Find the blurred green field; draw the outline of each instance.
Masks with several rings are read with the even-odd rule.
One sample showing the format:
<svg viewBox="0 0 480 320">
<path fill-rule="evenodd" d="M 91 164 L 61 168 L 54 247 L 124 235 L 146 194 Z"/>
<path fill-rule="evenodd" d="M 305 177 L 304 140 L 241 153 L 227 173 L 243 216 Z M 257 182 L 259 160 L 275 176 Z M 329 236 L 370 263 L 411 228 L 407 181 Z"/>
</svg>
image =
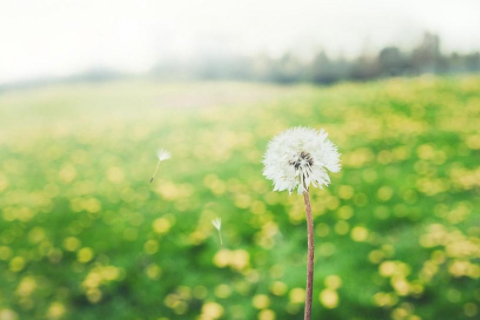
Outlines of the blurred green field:
<svg viewBox="0 0 480 320">
<path fill-rule="evenodd" d="M 286 128 L 299 125 L 326 129 L 342 154 L 342 172 L 332 175 L 331 188 L 311 191 L 316 235 L 316 260 L 313 314 L 315 319 L 407 319 L 480 319 L 480 77 L 398 79 L 362 84 L 344 84 L 323 88 L 306 85 L 283 87 L 263 84 L 215 83 L 166 84 L 149 81 L 60 85 L 0 93 L 0 320 L 43 319 L 133 319 L 137 320 L 208 319 L 302 319 L 306 264 L 306 230 L 302 196 L 271 192 L 272 186 L 262 175 L 262 157 L 269 139 Z M 172 152 L 172 159 L 161 163 L 155 182 L 148 184 L 157 163 L 155 152 L 160 147 Z M 210 221 L 218 216 L 222 219 L 223 247 Z"/>
</svg>

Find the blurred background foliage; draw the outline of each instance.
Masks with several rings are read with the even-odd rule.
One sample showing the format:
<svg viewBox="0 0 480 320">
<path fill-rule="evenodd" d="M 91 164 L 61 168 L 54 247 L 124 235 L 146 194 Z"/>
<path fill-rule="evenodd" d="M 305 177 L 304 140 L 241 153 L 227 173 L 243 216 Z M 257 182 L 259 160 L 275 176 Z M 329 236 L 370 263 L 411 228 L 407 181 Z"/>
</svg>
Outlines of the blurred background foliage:
<svg viewBox="0 0 480 320">
<path fill-rule="evenodd" d="M 148 70 L 137 75 L 106 67 L 95 67 L 63 77 L 40 77 L 18 82 L 0 83 L 0 91 L 12 89 L 33 87 L 46 84 L 88 82 L 106 82 L 114 80 L 126 80 L 134 78 L 152 78 L 156 80 L 175 82 L 188 80 L 199 81 L 204 80 L 213 81 L 250 81 L 283 84 L 310 83 L 322 85 L 328 85 L 348 81 L 361 82 L 394 77 L 413 77 L 426 74 L 449 75 L 471 74 L 480 73 L 480 51 L 460 52 L 442 50 L 441 37 L 426 31 L 419 43 L 406 49 L 399 46 L 391 45 L 379 49 L 366 47 L 364 52 L 352 57 L 346 57 L 340 54 L 331 54 L 326 50 L 310 52 L 310 59 L 290 50 L 277 57 L 266 54 L 246 55 L 231 53 L 198 54 L 187 60 L 181 57 L 173 57 L 161 59 Z"/>
<path fill-rule="evenodd" d="M 262 176 L 262 156 L 268 140 L 286 128 L 299 125 L 326 129 L 342 154 L 343 172 L 333 175 L 329 189 L 312 189 L 316 242 L 316 259 L 313 312 L 315 319 L 457 319 L 478 319 L 480 315 L 480 170 L 477 163 L 480 155 L 480 77 L 472 76 L 441 78 L 426 76 L 414 79 L 396 79 L 360 84 L 347 83 L 325 88 L 303 85 L 280 87 L 275 85 L 226 82 L 159 83 L 147 80 L 68 84 L 5 92 L 0 97 L 0 319 L 140 319 L 144 320 L 191 319 L 302 319 L 306 262 L 306 230 L 302 198 L 295 194 L 274 193 L 269 182 Z M 155 151 L 160 147 L 171 151 L 172 159 L 161 163 L 155 182 L 148 184 L 157 162 Z M 211 219 L 221 217 L 224 246 L 220 244 Z"/>
<path fill-rule="evenodd" d="M 237 56 L 232 54 L 216 56 L 200 56 L 188 62 L 172 59 L 161 61 L 151 70 L 150 74 L 160 79 L 184 78 L 191 79 L 235 79 L 281 83 L 291 83 L 306 82 L 327 85 L 342 81 L 362 81 L 399 76 L 415 76 L 427 73 L 434 74 L 451 74 L 474 73 L 480 71 L 480 52 L 476 51 L 468 52 L 441 52 L 441 40 L 438 35 L 426 32 L 418 44 L 408 49 L 393 45 L 387 46 L 378 50 L 366 47 L 365 51 L 355 57 L 346 57 L 342 55 L 331 54 L 326 50 L 321 50 L 313 54 L 309 60 L 293 52 L 287 52 L 276 58 L 261 54 L 254 56 Z M 94 70 L 78 78 L 85 77 L 91 79 L 113 78 L 122 75 L 106 70 Z"/>
</svg>

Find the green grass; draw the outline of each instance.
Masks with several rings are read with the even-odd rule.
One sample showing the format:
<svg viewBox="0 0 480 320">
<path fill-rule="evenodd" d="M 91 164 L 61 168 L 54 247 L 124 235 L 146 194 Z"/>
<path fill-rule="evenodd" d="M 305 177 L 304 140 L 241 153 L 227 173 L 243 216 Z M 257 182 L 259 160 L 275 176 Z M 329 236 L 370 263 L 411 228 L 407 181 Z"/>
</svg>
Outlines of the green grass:
<svg viewBox="0 0 480 320">
<path fill-rule="evenodd" d="M 288 127 L 300 125 L 326 129 L 342 154 L 342 172 L 333 175 L 329 189 L 311 190 L 316 232 L 316 259 L 313 314 L 316 319 L 457 319 L 476 319 L 480 313 L 480 168 L 480 77 L 444 78 L 398 79 L 362 84 L 343 84 L 327 88 L 304 86 L 285 87 L 257 84 L 217 83 L 164 84 L 147 81 L 54 86 L 0 94 L 0 319 L 203 319 L 302 319 L 306 264 L 306 230 L 302 198 L 295 194 L 273 193 L 271 184 L 262 175 L 262 156 L 269 139 Z M 156 165 L 155 150 L 161 147 L 171 151 L 172 159 L 161 163 L 155 182 L 148 184 Z M 222 218 L 223 248 L 210 221 L 216 217 Z"/>
</svg>

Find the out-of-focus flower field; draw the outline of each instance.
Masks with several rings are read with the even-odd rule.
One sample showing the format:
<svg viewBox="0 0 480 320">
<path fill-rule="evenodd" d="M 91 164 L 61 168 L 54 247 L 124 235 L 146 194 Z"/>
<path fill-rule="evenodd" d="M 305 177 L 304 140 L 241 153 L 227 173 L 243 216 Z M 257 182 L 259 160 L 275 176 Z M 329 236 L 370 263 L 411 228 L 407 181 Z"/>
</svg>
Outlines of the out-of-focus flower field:
<svg viewBox="0 0 480 320">
<path fill-rule="evenodd" d="M 480 319 L 480 77 L 445 78 L 426 77 L 359 84 L 344 84 L 323 88 L 305 85 L 288 87 L 255 84 L 215 83 L 165 84 L 146 81 L 58 85 L 0 93 L 0 320 L 45 319 L 120 319 L 157 320 L 190 319 L 243 319 L 278 320 L 303 318 L 303 307 L 306 264 L 306 231 L 303 198 L 297 194 L 273 193 L 271 183 L 262 176 L 262 157 L 269 139 L 286 128 L 299 125 L 325 129 L 342 154 L 342 172 L 331 175 L 332 183 L 328 189 L 312 189 L 316 244 L 313 316 L 317 319 L 407 319 Z M 148 184 L 157 163 L 155 152 L 159 148 L 170 150 L 172 159 L 162 162 L 155 180 Z M 210 220 L 222 218 L 223 247 Z"/>
</svg>

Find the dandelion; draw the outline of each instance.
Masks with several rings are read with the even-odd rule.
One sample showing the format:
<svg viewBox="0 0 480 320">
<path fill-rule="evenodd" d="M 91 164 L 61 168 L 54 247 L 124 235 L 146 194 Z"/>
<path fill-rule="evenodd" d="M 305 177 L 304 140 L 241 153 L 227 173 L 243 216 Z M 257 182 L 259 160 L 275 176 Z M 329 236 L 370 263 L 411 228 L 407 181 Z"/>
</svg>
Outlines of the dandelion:
<svg viewBox="0 0 480 320">
<path fill-rule="evenodd" d="M 274 182 L 274 191 L 281 191 L 288 190 L 290 195 L 296 188 L 299 194 L 303 194 L 306 212 L 308 239 L 307 287 L 306 292 L 304 319 L 311 320 L 311 311 L 313 288 L 314 246 L 313 220 L 309 194 L 310 185 L 321 188 L 330 184 L 329 172 L 340 172 L 340 156 L 335 145 L 328 139 L 328 135 L 323 129 L 319 131 L 307 128 L 297 127 L 286 131 L 274 138 L 269 144 L 263 161 L 265 177 Z"/>
<path fill-rule="evenodd" d="M 327 171 L 336 172 L 340 171 L 339 154 L 336 147 L 331 141 L 327 139 L 328 134 L 323 129 L 319 131 L 306 128 L 299 127 L 297 128 L 289 129 L 273 139 L 269 145 L 264 160 L 264 175 L 274 182 L 274 191 L 280 191 L 287 190 L 291 193 L 297 187 L 299 195 L 309 189 L 310 184 L 316 187 L 328 186 L 330 180 Z"/>
<path fill-rule="evenodd" d="M 153 175 L 151 179 L 150 178 L 150 183 L 152 183 L 158 170 L 160 163 L 161 162 L 165 160 L 170 159 L 171 156 L 169 152 L 163 149 L 159 149 L 157 153 L 157 157 L 159 160 L 157 164 L 157 166 Z"/>
<path fill-rule="evenodd" d="M 223 245 L 223 242 L 221 234 L 221 220 L 220 218 L 216 218 L 211 221 L 211 222 L 213 226 L 217 229 L 219 236 L 221 245 Z"/>
</svg>

